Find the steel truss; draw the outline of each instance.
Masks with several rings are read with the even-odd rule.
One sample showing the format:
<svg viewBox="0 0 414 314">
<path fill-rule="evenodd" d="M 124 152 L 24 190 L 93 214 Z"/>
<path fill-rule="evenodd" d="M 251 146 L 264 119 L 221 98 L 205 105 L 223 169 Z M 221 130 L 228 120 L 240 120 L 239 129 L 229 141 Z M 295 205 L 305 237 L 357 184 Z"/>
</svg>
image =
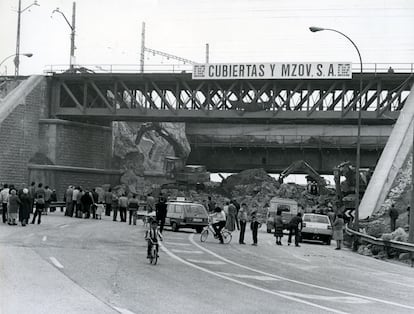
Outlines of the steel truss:
<svg viewBox="0 0 414 314">
<path fill-rule="evenodd" d="M 362 115 L 363 123 L 382 124 L 393 123 L 398 116 L 398 112 L 403 108 L 413 83 L 413 75 L 392 73 L 376 74 L 364 74 L 362 94 L 359 90 L 359 75 L 355 74 L 352 80 L 192 80 L 191 75 L 187 73 L 177 74 L 98 74 L 82 73 L 80 74 L 55 74 L 52 78 L 51 115 L 59 118 L 82 120 L 101 120 L 172 121 L 229 122 L 292 123 L 356 123 L 359 100 L 362 96 Z"/>
</svg>

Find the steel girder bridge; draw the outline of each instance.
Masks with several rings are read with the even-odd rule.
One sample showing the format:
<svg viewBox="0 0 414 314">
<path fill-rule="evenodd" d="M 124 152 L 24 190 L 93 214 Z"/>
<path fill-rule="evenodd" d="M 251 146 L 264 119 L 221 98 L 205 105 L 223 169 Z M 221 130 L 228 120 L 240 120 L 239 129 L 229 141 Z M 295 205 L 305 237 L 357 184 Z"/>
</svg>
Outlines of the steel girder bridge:
<svg viewBox="0 0 414 314">
<path fill-rule="evenodd" d="M 354 73 L 352 79 L 342 80 L 193 80 L 190 73 L 139 74 L 93 73 L 66 74 L 51 75 L 51 117 L 95 123 L 107 123 L 111 121 L 139 121 L 152 122 L 157 121 L 184 122 L 256 123 L 357 124 L 359 103 L 362 97 L 362 109 L 361 116 L 363 124 L 392 124 L 398 116 L 399 111 L 403 108 L 414 80 L 413 73 L 363 73 L 363 86 L 360 92 L 360 75 Z"/>
</svg>

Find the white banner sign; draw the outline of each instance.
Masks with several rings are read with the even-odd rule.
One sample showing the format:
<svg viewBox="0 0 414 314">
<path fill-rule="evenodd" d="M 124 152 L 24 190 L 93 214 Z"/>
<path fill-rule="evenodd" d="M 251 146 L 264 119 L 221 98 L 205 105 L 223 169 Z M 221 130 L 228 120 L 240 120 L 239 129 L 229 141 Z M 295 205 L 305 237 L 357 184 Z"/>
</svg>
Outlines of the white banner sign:
<svg viewBox="0 0 414 314">
<path fill-rule="evenodd" d="M 194 64 L 193 69 L 192 78 L 195 79 L 352 79 L 352 62 L 322 62 L 320 63 L 250 63 L 228 64 Z"/>
</svg>

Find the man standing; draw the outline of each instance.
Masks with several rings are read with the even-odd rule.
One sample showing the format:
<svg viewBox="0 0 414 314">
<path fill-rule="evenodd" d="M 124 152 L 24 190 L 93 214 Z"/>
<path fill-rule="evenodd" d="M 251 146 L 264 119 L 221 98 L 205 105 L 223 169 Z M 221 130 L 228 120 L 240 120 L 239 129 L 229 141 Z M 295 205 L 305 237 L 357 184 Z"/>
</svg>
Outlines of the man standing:
<svg viewBox="0 0 414 314">
<path fill-rule="evenodd" d="M 253 209 L 253 210 L 250 215 L 251 222 L 251 226 L 253 242 L 252 244 L 253 246 L 257 246 L 258 241 L 257 237 L 258 233 L 258 229 L 259 223 L 257 215 L 257 209 Z"/>
<path fill-rule="evenodd" d="M 396 220 L 398 219 L 399 215 L 399 213 L 397 209 L 395 208 L 394 204 L 392 204 L 389 212 L 390 220 L 390 222 L 391 232 L 395 231 L 396 227 Z"/>
<path fill-rule="evenodd" d="M 290 220 L 289 225 L 289 230 L 288 245 L 290 245 L 292 236 L 293 234 L 295 237 L 295 246 L 297 247 L 301 246 L 299 244 L 300 231 L 302 230 L 303 222 L 301 217 L 302 215 L 300 212 Z"/>
<path fill-rule="evenodd" d="M 238 213 L 238 220 L 240 224 L 240 231 L 239 240 L 239 244 L 245 244 L 244 239 L 246 226 L 247 220 L 247 207 L 246 203 L 242 203 L 241 206 L 241 207 Z"/>
<path fill-rule="evenodd" d="M 147 196 L 147 213 L 150 213 L 155 210 L 155 199 L 152 195 L 152 193 L 149 193 Z"/>
<path fill-rule="evenodd" d="M 128 199 L 125 193 L 119 198 L 119 208 L 120 212 L 121 222 L 126 222 L 126 216 L 128 205 Z"/>
<path fill-rule="evenodd" d="M 167 213 L 167 206 L 165 198 L 161 196 L 159 199 L 158 203 L 155 205 L 156 213 L 156 219 L 160 227 L 160 231 L 162 234 L 164 226 Z"/>
<path fill-rule="evenodd" d="M 47 213 L 50 207 L 51 201 L 52 190 L 51 190 L 49 186 L 45 186 L 45 212 L 47 216 Z"/>
<path fill-rule="evenodd" d="M 0 193 L 0 197 L 2 205 L 2 217 L 3 223 L 6 223 L 7 221 L 7 209 L 9 197 L 9 193 L 10 191 L 8 185 L 9 184 L 4 184 L 4 186 Z"/>
<path fill-rule="evenodd" d="M 31 200 L 31 204 L 30 213 L 34 212 L 33 211 L 34 206 L 34 202 L 36 195 L 36 191 L 35 182 L 33 182 L 35 181 L 31 182 L 31 184 L 29 188 L 29 196 Z"/>
<path fill-rule="evenodd" d="M 72 201 L 73 193 L 73 189 L 71 185 L 69 185 L 65 193 L 65 199 L 66 207 L 65 216 L 69 216 L 72 217 L 73 215 Z"/>
<path fill-rule="evenodd" d="M 216 203 L 212 200 L 211 196 L 208 196 L 208 202 L 207 204 L 209 213 L 213 213 L 214 212 L 216 207 Z"/>
<path fill-rule="evenodd" d="M 105 216 L 110 216 L 112 201 L 112 189 L 110 188 L 106 191 L 104 195 L 105 205 Z M 116 221 L 116 218 L 115 219 Z"/>
<path fill-rule="evenodd" d="M 73 217 L 74 212 L 76 217 L 77 201 L 78 195 L 80 192 L 80 187 L 78 186 L 73 190 L 72 195 L 72 204 L 71 208 L 70 217 Z"/>
</svg>

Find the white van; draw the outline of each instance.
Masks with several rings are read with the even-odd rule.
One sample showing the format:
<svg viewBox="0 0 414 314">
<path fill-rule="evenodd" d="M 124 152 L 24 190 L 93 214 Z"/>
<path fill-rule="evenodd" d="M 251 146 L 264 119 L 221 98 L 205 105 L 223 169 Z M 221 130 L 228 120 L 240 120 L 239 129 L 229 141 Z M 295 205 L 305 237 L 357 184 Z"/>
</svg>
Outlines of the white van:
<svg viewBox="0 0 414 314">
<path fill-rule="evenodd" d="M 281 211 L 283 223 L 284 223 L 284 228 L 287 228 L 288 223 L 292 217 L 297 215 L 298 211 L 298 205 L 297 201 L 290 199 L 275 197 L 270 200 L 270 205 L 267 212 L 266 218 L 267 232 L 271 233 L 274 228 L 274 219 L 276 216 L 277 211 Z"/>
</svg>

